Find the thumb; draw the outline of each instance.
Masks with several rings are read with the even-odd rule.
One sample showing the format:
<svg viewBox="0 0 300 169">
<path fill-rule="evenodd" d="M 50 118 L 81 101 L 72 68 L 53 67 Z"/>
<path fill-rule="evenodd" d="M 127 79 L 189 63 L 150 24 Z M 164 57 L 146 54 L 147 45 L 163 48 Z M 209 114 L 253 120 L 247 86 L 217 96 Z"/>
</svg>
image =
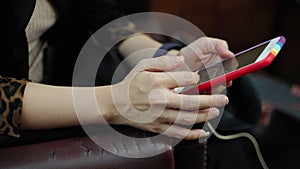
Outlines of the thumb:
<svg viewBox="0 0 300 169">
<path fill-rule="evenodd" d="M 233 57 L 234 55 L 234 53 L 229 50 L 228 47 L 224 46 L 220 45 L 222 44 L 217 44 L 215 48 L 216 48 L 216 50 L 217 54 L 218 54 L 223 57 L 225 58 L 229 57 Z"/>
</svg>

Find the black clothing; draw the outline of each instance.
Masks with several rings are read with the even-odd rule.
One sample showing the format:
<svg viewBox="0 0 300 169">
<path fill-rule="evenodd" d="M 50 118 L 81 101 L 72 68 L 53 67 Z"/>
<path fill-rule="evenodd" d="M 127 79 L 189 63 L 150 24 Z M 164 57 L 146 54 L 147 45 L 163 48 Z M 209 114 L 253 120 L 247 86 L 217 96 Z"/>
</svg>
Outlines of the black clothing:
<svg viewBox="0 0 300 169">
<path fill-rule="evenodd" d="M 45 63 L 44 68 L 44 83 L 60 85 L 71 85 L 73 68 L 78 54 L 84 44 L 91 34 L 99 28 L 109 22 L 121 16 L 120 11 L 114 1 L 108 0 L 50 0 L 59 15 L 59 17 L 55 25 L 42 37 L 48 41 L 48 47 L 45 51 L 44 60 Z M 0 74 L 4 77 L 9 77 L 28 78 L 28 47 L 25 30 L 33 12 L 36 0 L 11 0 L 2 2 L 1 11 L 4 12 L 1 16 L 1 21 L 3 22 L 2 31 L 2 40 L 5 44 L 1 45 L 0 68 Z"/>
</svg>

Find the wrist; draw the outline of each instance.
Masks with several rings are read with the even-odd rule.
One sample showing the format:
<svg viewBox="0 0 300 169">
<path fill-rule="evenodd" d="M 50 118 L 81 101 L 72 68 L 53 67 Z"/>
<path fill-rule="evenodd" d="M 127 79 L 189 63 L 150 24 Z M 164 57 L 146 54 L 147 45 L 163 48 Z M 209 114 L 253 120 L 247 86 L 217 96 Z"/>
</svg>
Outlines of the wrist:
<svg viewBox="0 0 300 169">
<path fill-rule="evenodd" d="M 116 112 L 117 112 L 114 103 L 112 93 L 112 85 L 108 86 L 104 86 L 96 87 L 95 91 L 96 95 L 96 99 L 98 106 L 98 110 L 100 111 L 101 115 L 101 119 L 102 119 L 108 123 L 112 123 L 114 121 Z"/>
</svg>

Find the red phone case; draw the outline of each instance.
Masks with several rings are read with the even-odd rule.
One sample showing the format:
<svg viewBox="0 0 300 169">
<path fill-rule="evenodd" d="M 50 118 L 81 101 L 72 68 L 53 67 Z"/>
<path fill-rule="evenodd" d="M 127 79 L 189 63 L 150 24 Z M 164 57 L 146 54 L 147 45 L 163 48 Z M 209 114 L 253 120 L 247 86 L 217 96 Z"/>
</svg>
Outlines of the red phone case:
<svg viewBox="0 0 300 169">
<path fill-rule="evenodd" d="M 195 87 L 182 92 L 182 94 L 198 94 L 200 90 L 201 91 L 204 91 L 209 90 L 213 86 L 224 84 L 224 81 L 228 82 L 237 78 L 264 68 L 271 64 L 275 57 L 278 53 L 284 44 L 286 40 L 285 37 L 281 36 L 280 37 L 275 46 L 277 48 L 273 47 L 271 51 L 266 58 L 256 63 L 254 63 L 230 72 L 226 74 L 210 80 L 206 82 L 202 83 Z M 260 44 L 255 46 L 251 48 L 250 49 L 254 48 L 264 43 Z M 244 50 L 243 52 L 239 52 L 241 53 L 245 52 Z"/>
</svg>

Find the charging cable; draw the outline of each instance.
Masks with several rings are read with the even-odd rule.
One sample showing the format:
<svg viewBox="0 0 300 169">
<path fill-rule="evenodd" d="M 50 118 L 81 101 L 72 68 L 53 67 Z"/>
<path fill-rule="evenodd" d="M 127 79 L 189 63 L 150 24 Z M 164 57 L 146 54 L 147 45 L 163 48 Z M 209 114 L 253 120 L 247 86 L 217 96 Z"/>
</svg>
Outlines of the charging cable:
<svg viewBox="0 0 300 169">
<path fill-rule="evenodd" d="M 245 137 L 249 139 L 253 144 L 255 148 L 257 156 L 263 168 L 264 169 L 269 169 L 265 162 L 265 161 L 260 150 L 259 145 L 257 141 L 251 134 L 244 132 L 231 135 L 226 136 L 218 134 L 213 127 L 210 122 L 207 122 L 207 126 L 216 137 L 222 140 L 231 140 L 233 139 Z"/>
</svg>

